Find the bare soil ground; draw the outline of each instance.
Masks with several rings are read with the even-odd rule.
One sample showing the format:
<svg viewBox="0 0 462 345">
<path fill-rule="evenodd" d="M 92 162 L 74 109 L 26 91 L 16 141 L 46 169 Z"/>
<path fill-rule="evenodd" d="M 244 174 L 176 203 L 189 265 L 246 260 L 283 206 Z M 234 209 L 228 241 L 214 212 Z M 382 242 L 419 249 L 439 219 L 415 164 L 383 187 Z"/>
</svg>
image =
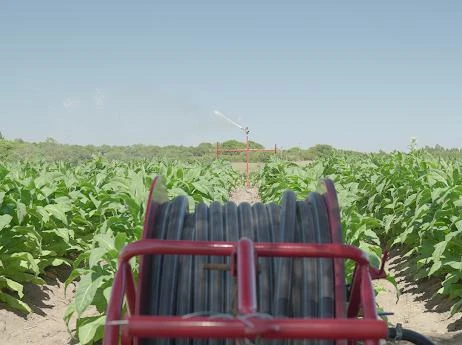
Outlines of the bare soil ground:
<svg viewBox="0 0 462 345">
<path fill-rule="evenodd" d="M 230 200 L 238 204 L 242 202 L 247 202 L 251 204 L 253 204 L 260 201 L 260 199 L 258 193 L 258 189 L 255 187 L 246 188 L 242 187 L 243 188 L 239 188 L 232 192 L 230 196 Z"/>
<path fill-rule="evenodd" d="M 406 260 L 401 258 L 402 253 L 399 250 L 393 253 L 393 257 L 388 264 L 388 270 L 396 277 L 400 294 L 399 299 L 397 302 L 396 291 L 393 285 L 386 281 L 380 281 L 375 284 L 386 291 L 379 292 L 376 300 L 380 307 L 388 312 L 393 312 L 396 314 L 387 318 L 394 325 L 401 323 L 403 327 L 421 333 L 434 341 L 436 345 L 462 345 L 462 313 L 457 313 L 451 317 L 449 311 L 451 307 L 451 302 L 436 293 L 439 288 L 438 281 L 429 279 L 416 281 L 413 277 L 415 272 L 416 263 L 412 260 Z"/>
<path fill-rule="evenodd" d="M 57 277 L 52 279 L 47 279 L 47 284 L 41 287 L 33 285 L 26 285 L 24 291 L 25 297 L 25 301 L 32 307 L 33 313 L 27 316 L 16 313 L 0 306 L 0 344 L 35 345 L 71 345 L 73 342 L 64 322 L 63 317 L 68 304 L 72 301 L 74 294 L 74 289 L 72 285 L 68 286 L 67 295 L 64 294 L 64 277 L 61 279 Z"/>
</svg>

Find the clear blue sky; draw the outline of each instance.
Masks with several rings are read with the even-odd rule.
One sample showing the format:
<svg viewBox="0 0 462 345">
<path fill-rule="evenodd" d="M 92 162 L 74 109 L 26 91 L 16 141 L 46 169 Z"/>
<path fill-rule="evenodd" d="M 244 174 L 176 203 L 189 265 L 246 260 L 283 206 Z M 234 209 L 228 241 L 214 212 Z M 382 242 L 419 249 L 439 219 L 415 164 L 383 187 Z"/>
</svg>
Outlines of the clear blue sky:
<svg viewBox="0 0 462 345">
<path fill-rule="evenodd" d="M 3 0 L 0 4 L 0 131 L 7 137 L 39 142 L 50 136 L 63 143 L 124 145 L 137 143 L 163 145 L 172 144 L 196 145 L 201 142 L 243 138 L 239 130 L 213 114 L 215 108 L 251 129 L 251 139 L 267 145 L 308 147 L 320 143 L 362 151 L 406 149 L 411 137 L 415 136 L 420 144 L 462 147 L 462 1 L 392 1 L 333 1 L 329 0 L 315 1 L 153 1 L 33 1 Z"/>
</svg>

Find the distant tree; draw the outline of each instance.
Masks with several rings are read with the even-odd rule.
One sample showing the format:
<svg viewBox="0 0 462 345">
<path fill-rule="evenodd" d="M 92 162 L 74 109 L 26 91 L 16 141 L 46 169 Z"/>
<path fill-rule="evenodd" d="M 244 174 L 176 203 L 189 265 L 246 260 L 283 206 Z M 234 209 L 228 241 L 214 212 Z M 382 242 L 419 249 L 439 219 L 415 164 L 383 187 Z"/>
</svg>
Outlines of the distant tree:
<svg viewBox="0 0 462 345">
<path fill-rule="evenodd" d="M 5 138 L 3 134 L 2 133 L 1 131 L 0 134 L 0 140 L 4 140 Z"/>
<path fill-rule="evenodd" d="M 51 137 L 47 137 L 45 141 L 45 143 L 57 144 L 58 143 L 57 140 Z"/>
<path fill-rule="evenodd" d="M 14 145 L 9 141 L 2 139 L 0 142 L 0 159 L 5 160 L 9 158 L 14 147 Z"/>
<path fill-rule="evenodd" d="M 308 150 L 315 155 L 313 156 L 319 157 L 323 157 L 332 154 L 335 150 L 332 146 L 324 144 L 319 144 L 312 147 Z"/>
</svg>

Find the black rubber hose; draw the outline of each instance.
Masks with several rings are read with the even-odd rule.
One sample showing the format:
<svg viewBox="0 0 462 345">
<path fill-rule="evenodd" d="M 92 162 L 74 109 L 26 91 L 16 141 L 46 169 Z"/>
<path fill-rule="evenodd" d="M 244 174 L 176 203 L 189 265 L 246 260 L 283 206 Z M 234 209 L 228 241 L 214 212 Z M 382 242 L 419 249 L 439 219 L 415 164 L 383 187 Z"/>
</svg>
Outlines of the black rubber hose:
<svg viewBox="0 0 462 345">
<path fill-rule="evenodd" d="M 176 306 L 179 299 L 177 295 L 177 290 L 179 274 L 179 267 L 178 263 L 179 259 L 179 255 L 165 255 L 162 264 L 162 274 L 159 292 L 160 297 L 158 315 L 163 315 L 167 316 L 176 314 Z M 179 196 L 172 200 L 168 215 L 167 230 L 165 238 L 169 240 L 180 240 L 184 229 L 184 221 L 188 206 L 188 199 L 184 196 Z M 154 343 L 157 345 L 167 345 L 174 344 L 176 340 L 163 338 L 164 339 L 159 339 Z"/>
<path fill-rule="evenodd" d="M 275 276 L 276 282 L 274 293 L 274 316 L 278 317 L 282 316 L 293 317 L 293 311 L 291 307 L 291 302 L 293 263 L 293 259 L 289 258 L 278 258 L 276 261 L 276 272 Z M 280 217 L 280 225 L 279 236 L 274 240 L 277 242 L 294 242 L 295 238 L 296 208 L 296 194 L 290 190 L 283 193 Z"/>
<path fill-rule="evenodd" d="M 273 271 L 272 259 L 265 257 L 259 257 L 258 260 L 257 286 L 258 296 L 258 311 L 262 313 L 271 313 L 272 295 Z M 270 221 L 267 207 L 261 203 L 257 203 L 252 206 L 253 225 L 255 236 L 255 240 L 258 242 L 272 242 L 272 235 L 270 227 Z"/>
<path fill-rule="evenodd" d="M 255 235 L 253 230 L 252 219 L 252 211 L 251 206 L 248 202 L 243 202 L 238 205 L 238 221 L 240 234 L 240 238 L 241 238 L 245 237 L 250 239 L 253 240 L 255 239 Z"/>
<path fill-rule="evenodd" d="M 193 298 L 194 294 L 193 273 L 193 263 L 194 257 L 191 255 L 181 255 L 179 258 L 179 273 L 176 306 L 176 315 L 186 315 L 193 311 Z M 184 223 L 184 227 L 181 239 L 184 240 L 194 240 L 195 232 L 195 215 L 188 213 L 185 218 Z M 192 341 L 189 339 L 176 339 L 174 343 L 177 345 L 189 345 Z M 173 345 L 173 342 L 169 343 Z"/>
<path fill-rule="evenodd" d="M 151 289 L 147 291 L 147 301 L 149 304 L 148 309 L 150 315 L 158 315 L 159 309 L 161 279 L 162 275 L 162 265 L 164 257 L 163 255 L 154 255 L 150 257 L 152 258 L 151 265 L 153 281 L 152 284 Z M 172 202 L 167 202 L 159 207 L 159 217 L 156 223 L 157 233 L 153 233 L 153 237 L 159 239 L 165 239 L 167 234 L 167 228 L 169 217 L 170 210 L 172 206 Z"/>
<path fill-rule="evenodd" d="M 209 311 L 213 313 L 223 313 L 225 293 L 224 278 L 228 273 L 212 266 L 209 271 L 209 278 L 208 282 L 209 286 Z M 208 236 L 211 241 L 224 241 L 224 232 L 222 206 L 219 202 L 213 202 L 209 207 L 209 219 Z M 217 265 L 224 264 L 224 258 L 219 256 L 211 256 L 209 262 L 213 265 Z M 211 339 L 209 342 L 210 345 L 219 345 L 224 343 L 224 341 L 220 339 Z"/>
<path fill-rule="evenodd" d="M 296 301 L 296 295 L 294 292 L 294 310 L 298 310 L 294 317 L 316 317 L 317 313 L 318 291 L 318 280 L 317 259 L 310 258 L 294 259 L 294 275 L 296 278 L 294 281 L 294 290 L 300 290 L 300 301 Z M 309 243 L 316 243 L 317 241 L 312 214 L 310 207 L 306 201 L 297 201 L 296 207 L 297 209 L 297 223 L 296 242 Z M 296 341 L 295 344 L 311 345 L 317 342 L 313 340 L 304 340 L 300 341 Z M 297 279 L 297 269 L 301 269 L 300 278 Z M 296 287 L 297 282 L 300 282 L 300 286 Z"/>
<path fill-rule="evenodd" d="M 204 269 L 205 265 L 209 263 L 209 257 L 205 256 L 195 256 L 194 261 L 194 279 L 193 277 L 194 285 L 194 307 L 193 312 L 207 312 L 209 308 L 208 300 L 210 275 L 208 270 Z M 209 240 L 208 235 L 208 209 L 207 204 L 201 203 L 196 206 L 195 215 L 195 240 L 200 241 L 205 241 Z M 207 344 L 206 339 L 193 339 L 193 345 L 202 345 Z"/>
<path fill-rule="evenodd" d="M 227 202 L 224 206 L 224 223 L 225 233 L 224 233 L 226 241 L 235 242 L 239 241 L 239 233 L 238 214 L 237 205 L 232 202 Z M 234 278 L 229 270 L 225 276 L 225 303 L 224 312 L 230 314 L 234 312 L 235 292 L 235 282 Z M 231 257 L 227 257 L 226 260 L 228 267 L 231 267 Z"/>
<path fill-rule="evenodd" d="M 414 331 L 406 329 L 402 329 L 402 335 L 400 339 L 397 341 L 401 340 L 410 342 L 416 345 L 435 345 L 433 342 L 424 336 Z M 395 340 L 397 335 L 397 331 L 396 328 L 388 328 L 388 340 Z"/>
<path fill-rule="evenodd" d="M 177 287 L 179 272 L 178 265 L 179 255 L 166 255 L 163 261 L 162 268 L 162 280 L 160 292 L 159 312 L 158 315 L 176 315 Z M 166 239 L 171 240 L 180 240 L 184 229 L 184 221 L 188 206 L 188 199 L 184 196 L 178 196 L 172 201 L 172 205 L 169 214 L 167 233 Z"/>
<path fill-rule="evenodd" d="M 225 272 L 218 270 L 220 269 L 211 268 L 209 274 L 210 278 L 209 311 L 214 312 L 223 312 L 224 304 L 224 285 L 223 283 Z M 209 225 L 208 229 L 209 233 L 208 236 L 211 241 L 224 241 L 224 231 L 223 222 L 222 207 L 219 202 L 213 202 L 209 207 Z M 223 257 L 215 256 L 210 256 L 210 264 L 215 265 L 224 264 Z"/>
<path fill-rule="evenodd" d="M 176 312 L 176 315 L 184 315 L 192 312 L 193 308 L 193 299 L 194 293 L 193 274 L 194 270 L 193 265 L 194 256 L 190 255 L 181 255 L 179 258 L 179 275 Z M 184 227 L 181 238 L 183 240 L 194 240 L 195 234 L 195 218 L 194 214 L 187 214 L 184 223 Z"/>
<path fill-rule="evenodd" d="M 300 308 L 300 315 L 295 315 L 301 317 L 316 317 L 318 313 L 317 307 L 318 295 L 318 270 L 317 259 L 309 258 L 305 259 L 301 259 L 302 263 L 301 287 Z M 312 213 L 310 207 L 306 201 L 297 201 L 297 213 L 298 223 L 300 227 L 300 231 L 297 231 L 297 235 L 296 240 L 305 243 L 316 243 L 317 241 Z"/>
<path fill-rule="evenodd" d="M 319 306 L 319 317 L 324 318 L 334 317 L 335 310 L 334 305 L 334 279 L 333 260 L 324 258 L 322 259 L 318 259 L 318 267 L 319 271 L 318 275 L 319 283 L 319 296 L 318 300 Z M 317 243 L 331 243 L 331 235 L 329 229 L 327 210 L 323 199 L 321 195 L 317 193 L 309 193 L 308 201 L 312 206 L 312 211 L 317 237 Z"/>
<path fill-rule="evenodd" d="M 227 202 L 223 207 L 224 227 L 224 231 L 225 241 L 236 242 L 240 239 L 239 238 L 238 213 L 236 204 L 232 202 Z M 231 314 L 235 314 L 236 300 L 236 285 L 235 280 L 230 271 L 225 273 L 225 298 L 224 313 Z M 226 345 L 234 345 L 235 341 L 232 339 L 227 339 L 225 342 Z M 231 257 L 226 257 L 226 263 L 229 268 L 231 268 Z"/>
</svg>

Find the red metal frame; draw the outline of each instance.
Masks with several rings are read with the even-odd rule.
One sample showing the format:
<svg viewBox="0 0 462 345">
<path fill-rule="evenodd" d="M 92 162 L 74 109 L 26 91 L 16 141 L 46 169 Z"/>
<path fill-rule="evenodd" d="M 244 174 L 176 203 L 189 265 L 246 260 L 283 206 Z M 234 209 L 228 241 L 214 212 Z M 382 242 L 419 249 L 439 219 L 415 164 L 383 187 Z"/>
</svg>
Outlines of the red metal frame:
<svg viewBox="0 0 462 345">
<path fill-rule="evenodd" d="M 302 338 L 313 339 L 366 340 L 366 344 L 378 344 L 378 339 L 387 339 L 387 323 L 378 319 L 375 305 L 367 254 L 353 246 L 337 244 L 264 243 L 254 243 L 248 239 L 244 238 L 237 242 L 188 241 L 180 240 L 142 240 L 127 245 L 122 251 L 119 258 L 119 269 L 116 273 L 111 299 L 109 304 L 103 344 L 108 345 L 118 344 L 121 326 L 129 337 L 160 337 L 237 338 L 298 339 Z M 134 310 L 136 296 L 129 260 L 136 255 L 194 255 L 237 256 L 238 301 L 239 317 L 232 319 L 211 317 L 153 316 L 142 316 L 135 314 L 122 319 L 121 310 L 124 294 L 126 297 L 129 311 Z M 356 261 L 356 273 L 353 280 L 351 295 L 356 296 L 359 301 L 358 305 L 349 304 L 348 313 L 349 319 L 262 319 L 255 313 L 257 309 L 256 284 L 256 261 L 259 256 L 266 257 L 314 257 L 350 259 Z M 363 319 L 355 319 L 361 307 Z"/>
<path fill-rule="evenodd" d="M 277 147 L 275 144 L 274 149 L 250 149 L 249 146 L 249 142 L 248 131 L 246 131 L 246 140 L 245 145 L 246 143 L 246 148 L 244 149 L 221 149 L 219 148 L 219 144 L 217 142 L 216 149 L 216 157 L 218 158 L 221 153 L 226 152 L 246 152 L 246 183 L 248 189 L 250 186 L 250 181 L 249 160 L 249 152 L 272 152 L 277 153 Z"/>
<path fill-rule="evenodd" d="M 153 183 L 148 201 L 142 240 L 127 245 L 119 255 L 119 268 L 115 276 L 110 302 L 108 306 L 106 324 L 104 332 L 103 345 L 130 344 L 137 344 L 139 338 L 156 337 L 179 338 L 243 338 L 254 339 L 258 338 L 275 339 L 336 339 L 336 344 L 355 344 L 357 340 L 364 340 L 366 345 L 379 345 L 379 339 L 386 339 L 388 331 L 387 322 L 380 320 L 376 310 L 374 293 L 371 280 L 383 275 L 383 262 L 380 271 L 371 267 L 366 253 L 356 247 L 341 244 L 340 220 L 336 195 L 333 185 L 329 180 L 324 184 L 326 201 L 333 244 L 273 243 L 253 243 L 250 239 L 244 238 L 237 242 L 229 242 L 162 240 L 152 239 L 156 230 L 153 225 L 158 214 L 159 205 L 165 200 L 165 195 L 161 190 L 159 180 L 155 179 Z M 192 255 L 231 256 L 233 265 L 231 272 L 236 276 L 238 316 L 232 319 L 224 317 L 158 316 L 141 315 L 140 308 L 143 289 L 144 266 L 143 259 L 147 255 Z M 335 285 L 335 301 L 336 319 L 273 318 L 261 317 L 257 312 L 256 264 L 259 256 L 266 257 L 319 257 L 334 259 Z M 356 265 L 351 286 L 350 297 L 348 303 L 344 297 L 345 280 L 342 263 L 346 258 L 355 261 Z M 136 289 L 129 260 L 136 256 L 141 256 L 139 280 Z M 121 315 L 125 296 L 129 315 Z"/>
</svg>

